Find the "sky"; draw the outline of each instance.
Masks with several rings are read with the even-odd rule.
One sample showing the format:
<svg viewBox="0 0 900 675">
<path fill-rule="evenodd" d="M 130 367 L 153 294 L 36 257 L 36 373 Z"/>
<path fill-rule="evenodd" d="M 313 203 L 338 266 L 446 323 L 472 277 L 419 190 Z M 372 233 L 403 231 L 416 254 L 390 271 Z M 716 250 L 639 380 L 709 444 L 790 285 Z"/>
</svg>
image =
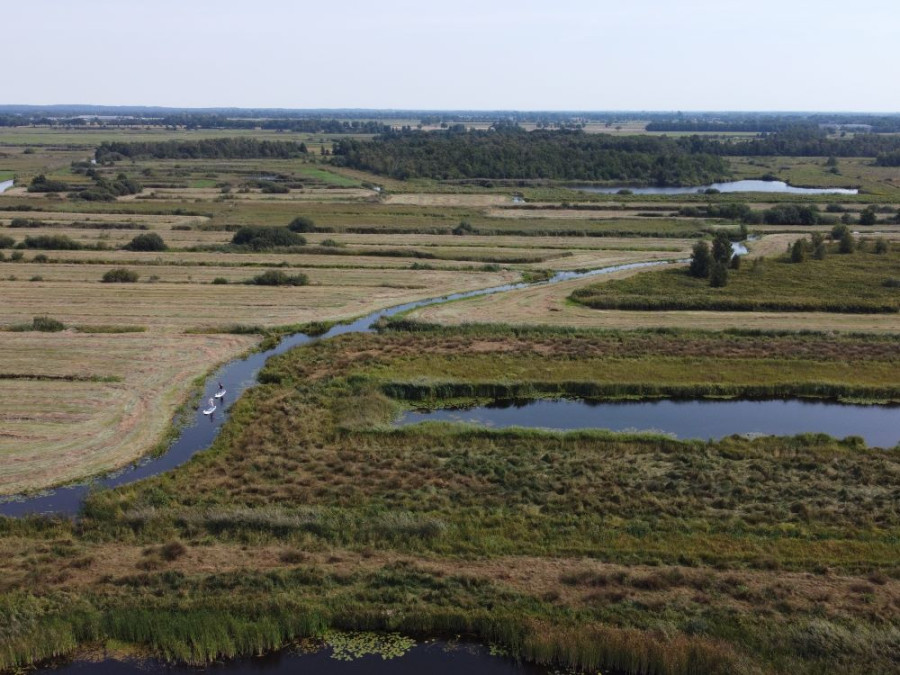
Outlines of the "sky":
<svg viewBox="0 0 900 675">
<path fill-rule="evenodd" d="M 0 0 L 0 32 L 7 65 L 0 79 L 0 104 L 48 104 L 151 105 L 180 107 L 353 108 L 440 110 L 731 110 L 900 112 L 900 2 L 895 0 L 758 0 L 754 2 L 699 0 L 455 0 L 445 3 L 403 0 L 265 0 L 156 0 L 143 2 L 116 0 Z"/>
</svg>

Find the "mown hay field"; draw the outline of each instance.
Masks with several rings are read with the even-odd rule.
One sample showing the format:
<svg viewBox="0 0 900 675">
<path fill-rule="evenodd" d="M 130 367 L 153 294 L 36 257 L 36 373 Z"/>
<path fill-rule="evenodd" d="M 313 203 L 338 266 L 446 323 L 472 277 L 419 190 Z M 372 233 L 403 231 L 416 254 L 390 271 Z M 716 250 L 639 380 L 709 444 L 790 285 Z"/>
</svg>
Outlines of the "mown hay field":
<svg viewBox="0 0 900 675">
<path fill-rule="evenodd" d="M 182 335 L 147 333 L 106 334 L 9 332 L 0 334 L 0 429 L 0 495 L 40 489 L 125 465 L 151 449 L 168 432 L 175 412 L 196 380 L 214 364 L 233 358 L 257 344 L 257 336 L 221 335 Z M 94 317 L 99 321 L 110 321 L 109 315 Z"/>
</svg>

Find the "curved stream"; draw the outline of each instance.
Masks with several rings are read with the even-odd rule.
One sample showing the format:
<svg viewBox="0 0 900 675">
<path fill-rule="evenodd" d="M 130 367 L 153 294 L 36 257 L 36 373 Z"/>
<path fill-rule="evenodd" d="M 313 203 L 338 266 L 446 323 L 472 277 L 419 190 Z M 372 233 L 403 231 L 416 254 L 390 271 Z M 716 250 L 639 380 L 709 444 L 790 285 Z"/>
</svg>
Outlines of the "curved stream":
<svg viewBox="0 0 900 675">
<path fill-rule="evenodd" d="M 117 487 L 170 470 L 186 462 L 197 452 L 210 447 L 225 419 L 228 407 L 249 387 L 256 383 L 258 373 L 268 358 L 296 347 L 344 334 L 373 332 L 372 325 L 383 317 L 389 317 L 420 307 L 525 288 L 535 284 L 514 283 L 407 303 L 374 312 L 350 323 L 337 325 L 321 336 L 314 337 L 301 333 L 288 335 L 274 348 L 231 361 L 214 372 L 206 380 L 201 401 L 205 401 L 218 390 L 218 382 L 223 385 L 227 393 L 212 415 L 206 416 L 198 409 L 194 423 L 181 429 L 178 437 L 162 455 L 143 459 L 121 470 L 99 477 L 88 482 L 62 487 L 32 496 L 7 497 L 0 505 L 0 516 L 23 516 L 29 514 L 51 514 L 74 516 L 91 489 Z M 664 265 L 678 261 L 654 261 L 611 266 L 583 272 L 564 271 L 556 274 L 543 284 L 551 284 L 573 279 L 613 273 L 618 271 Z"/>
</svg>

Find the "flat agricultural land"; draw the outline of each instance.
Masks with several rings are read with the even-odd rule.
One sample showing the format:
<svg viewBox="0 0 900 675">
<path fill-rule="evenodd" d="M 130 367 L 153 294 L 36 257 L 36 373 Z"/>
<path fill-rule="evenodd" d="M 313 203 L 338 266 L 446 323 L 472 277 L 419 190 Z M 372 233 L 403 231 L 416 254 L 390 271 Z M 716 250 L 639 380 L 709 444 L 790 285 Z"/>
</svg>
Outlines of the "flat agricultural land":
<svg viewBox="0 0 900 675">
<path fill-rule="evenodd" d="M 836 439 L 820 434 L 682 442 L 663 435 L 590 430 L 565 433 L 435 423 L 399 428 L 392 424 L 401 410 L 522 397 L 614 398 L 791 396 L 898 402 L 900 320 L 897 304 L 900 169 L 874 166 L 871 158 L 749 158 L 729 159 L 738 178 L 771 174 L 799 185 L 859 186 L 859 196 L 693 194 L 668 196 L 586 194 L 548 181 L 400 181 L 333 165 L 327 135 L 211 131 L 0 128 L 0 176 L 15 174 L 17 186 L 0 197 L 0 494 L 42 489 L 124 465 L 158 446 L 201 375 L 298 324 L 344 320 L 409 301 L 584 270 L 645 261 L 671 262 L 436 305 L 382 323 L 375 334 L 347 334 L 286 352 L 268 361 L 260 381 L 233 404 L 214 444 L 174 471 L 89 496 L 79 519 L 0 519 L 0 671 L 102 644 L 197 664 L 269 651 L 331 628 L 474 636 L 526 659 L 589 672 L 747 675 L 893 672 L 898 662 L 900 590 L 900 449 L 870 448 L 859 438 Z M 107 165 L 86 162 L 101 140 L 193 140 L 227 136 L 306 142 L 312 153 L 292 159 L 134 159 Z M 750 253 L 723 290 L 687 277 L 685 261 L 696 241 L 723 229 L 737 237 L 742 223 L 710 212 L 758 221 L 766 210 L 785 203 L 819 208 L 819 224 L 749 225 Z M 842 218 L 870 242 L 883 235 L 892 247 L 794 264 L 780 260 L 790 243 L 814 231 L 828 232 Z M 306 244 L 253 250 L 229 244 L 243 226 L 285 227 L 300 216 Z M 112 201 L 91 201 L 72 193 L 95 183 L 144 188 Z M 265 286 L 248 283 L 267 270 L 308 277 L 306 286 Z M 142 233 L 162 236 L 166 251 L 128 251 L 124 246 Z M 571 300 L 577 290 L 589 298 L 632 302 L 629 309 L 597 309 Z M 66 184 L 58 193 L 28 193 L 26 187 L 38 175 Z M 102 283 L 102 275 L 118 267 L 138 274 L 134 283 Z M 727 299 L 778 301 L 781 308 L 724 307 Z M 59 332 L 35 331 L 34 318 L 47 316 L 65 325 Z M 636 123 L 590 132 L 643 133 Z M 875 208 L 876 225 L 857 224 L 866 207 Z"/>
<path fill-rule="evenodd" d="M 258 337 L 233 335 L 177 335 L 148 332 L 112 334 L 20 332 L 0 334 L 0 362 L 2 366 L 0 396 L 0 493 L 7 494 L 39 489 L 126 465 L 153 447 L 169 430 L 174 414 L 195 380 L 213 365 L 230 359 L 258 344 Z M 108 315 L 93 317 L 100 321 L 111 319 Z"/>
</svg>

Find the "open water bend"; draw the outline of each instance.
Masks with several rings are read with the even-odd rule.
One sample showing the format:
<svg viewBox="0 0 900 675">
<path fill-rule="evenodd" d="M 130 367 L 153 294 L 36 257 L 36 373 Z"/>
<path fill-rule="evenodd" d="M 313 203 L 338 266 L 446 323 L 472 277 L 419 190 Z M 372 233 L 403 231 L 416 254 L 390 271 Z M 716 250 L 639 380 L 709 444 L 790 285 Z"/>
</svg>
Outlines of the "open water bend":
<svg viewBox="0 0 900 675">
<path fill-rule="evenodd" d="M 162 455 L 142 459 L 121 470 L 95 478 L 87 482 L 62 487 L 34 495 L 7 497 L 0 505 L 0 515 L 17 517 L 32 514 L 75 516 L 90 490 L 118 487 L 174 469 L 187 461 L 196 453 L 207 448 L 212 444 L 227 416 L 228 408 L 246 389 L 256 384 L 258 373 L 268 358 L 299 346 L 349 333 L 373 333 L 373 324 L 383 317 L 391 317 L 416 308 L 525 288 L 535 284 L 514 283 L 407 303 L 374 312 L 349 323 L 336 325 L 324 334 L 315 337 L 300 333 L 287 336 L 274 348 L 231 361 L 212 373 L 205 382 L 197 413 L 193 423 L 182 428 L 176 439 Z M 618 265 L 581 272 L 563 271 L 542 284 L 552 284 L 573 279 L 613 273 L 618 271 L 670 264 L 676 261 L 654 261 Z M 208 416 L 201 414 L 202 404 L 218 390 L 218 383 L 222 383 L 227 393 L 215 412 Z"/>
<path fill-rule="evenodd" d="M 824 433 L 836 437 L 859 436 L 870 446 L 888 448 L 900 444 L 900 406 L 856 405 L 824 400 L 794 399 L 748 400 L 655 400 L 602 402 L 593 400 L 552 399 L 548 400 L 496 401 L 488 405 L 468 408 L 419 410 L 404 413 L 395 424 L 405 426 L 428 421 L 469 423 L 498 429 L 514 427 L 566 431 L 585 429 L 604 429 L 620 432 L 643 432 L 660 433 L 683 439 L 719 439 L 735 434 L 752 436 L 763 435 L 793 435 L 805 433 Z"/>
<path fill-rule="evenodd" d="M 9 180 L 5 181 L 0 181 L 0 194 L 13 187 L 14 183 L 14 180 Z"/>
</svg>

